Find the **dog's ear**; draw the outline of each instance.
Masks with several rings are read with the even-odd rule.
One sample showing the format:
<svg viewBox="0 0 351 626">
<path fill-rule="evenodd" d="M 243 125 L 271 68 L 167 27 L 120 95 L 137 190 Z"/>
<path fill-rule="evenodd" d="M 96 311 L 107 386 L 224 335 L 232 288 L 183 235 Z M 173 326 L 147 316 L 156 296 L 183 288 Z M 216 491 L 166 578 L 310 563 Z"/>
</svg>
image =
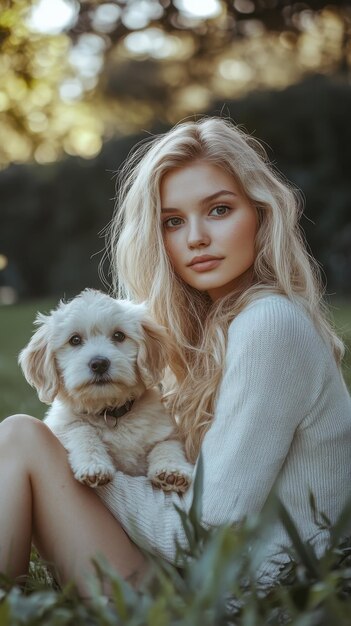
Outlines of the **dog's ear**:
<svg viewBox="0 0 351 626">
<path fill-rule="evenodd" d="M 142 328 L 144 332 L 144 336 L 140 344 L 137 359 L 137 365 L 142 379 L 146 387 L 149 388 L 157 384 L 161 380 L 165 368 L 167 364 L 168 348 L 168 340 L 166 330 L 146 315 L 144 315 L 141 321 Z"/>
<path fill-rule="evenodd" d="M 35 322 L 39 327 L 32 337 L 28 345 L 20 352 L 18 360 L 26 379 L 30 385 L 36 388 L 40 400 L 48 404 L 52 402 L 57 394 L 59 386 L 59 379 L 54 358 L 54 354 L 50 348 L 50 324 L 51 316 L 47 316 L 39 314 Z"/>
</svg>

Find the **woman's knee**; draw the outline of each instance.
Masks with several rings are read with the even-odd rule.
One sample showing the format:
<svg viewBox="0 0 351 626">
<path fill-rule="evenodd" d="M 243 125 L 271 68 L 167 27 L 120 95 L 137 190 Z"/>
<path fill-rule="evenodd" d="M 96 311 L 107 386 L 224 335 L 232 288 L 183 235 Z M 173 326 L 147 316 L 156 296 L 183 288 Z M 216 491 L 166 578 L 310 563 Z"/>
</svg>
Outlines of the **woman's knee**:
<svg viewBox="0 0 351 626">
<path fill-rule="evenodd" d="M 8 449 L 11 450 L 23 447 L 26 449 L 33 449 L 32 447 L 35 442 L 42 442 L 43 438 L 48 439 L 51 434 L 47 426 L 38 419 L 28 415 L 22 414 L 15 414 L 2 421 L 0 425 L 0 445 L 4 450 Z"/>
</svg>

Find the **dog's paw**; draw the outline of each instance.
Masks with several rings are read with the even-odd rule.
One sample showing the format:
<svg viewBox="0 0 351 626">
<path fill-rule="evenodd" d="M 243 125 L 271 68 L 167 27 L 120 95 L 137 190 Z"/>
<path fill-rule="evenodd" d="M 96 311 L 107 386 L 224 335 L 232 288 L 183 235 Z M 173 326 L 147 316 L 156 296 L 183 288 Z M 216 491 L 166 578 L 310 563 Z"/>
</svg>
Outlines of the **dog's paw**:
<svg viewBox="0 0 351 626">
<path fill-rule="evenodd" d="M 182 493 L 186 492 L 191 482 L 191 478 L 189 474 L 178 469 L 162 469 L 152 476 L 150 478 L 153 486 L 166 492 L 172 492 Z"/>
<path fill-rule="evenodd" d="M 75 471 L 75 478 L 81 483 L 93 488 L 104 485 L 110 482 L 114 475 L 114 470 L 108 467 L 95 464 L 81 470 Z"/>
</svg>

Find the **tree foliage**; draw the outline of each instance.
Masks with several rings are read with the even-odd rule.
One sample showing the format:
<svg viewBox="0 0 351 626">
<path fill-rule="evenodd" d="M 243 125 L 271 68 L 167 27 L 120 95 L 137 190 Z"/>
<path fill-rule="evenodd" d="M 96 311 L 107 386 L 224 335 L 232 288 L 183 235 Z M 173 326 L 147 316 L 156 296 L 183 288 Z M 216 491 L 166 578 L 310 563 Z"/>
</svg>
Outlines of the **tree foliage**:
<svg viewBox="0 0 351 626">
<path fill-rule="evenodd" d="M 102 287 L 97 274 L 105 241 L 98 235 L 110 221 L 113 209 L 114 183 L 113 175 L 136 142 L 145 137 L 144 134 L 110 140 L 95 159 L 85 160 L 71 157 L 54 165 L 19 165 L 8 168 L 0 173 L 0 184 L 2 191 L 2 205 L 0 215 L 0 253 L 10 259 L 7 268 L 0 273 L 2 284 L 12 285 L 21 296 L 71 295 L 86 286 Z M 349 164 L 351 160 L 351 139 L 349 117 L 351 106 L 351 88 L 343 83 L 319 77 L 291 87 L 278 93 L 256 92 L 240 100 L 226 103 L 218 102 L 208 113 L 230 117 L 265 142 L 271 159 L 290 181 L 301 189 L 306 199 L 306 207 L 302 222 L 309 243 L 315 256 L 323 264 L 328 280 L 328 291 L 336 290 L 339 294 L 350 293 L 351 278 L 350 273 L 351 228 L 350 213 L 351 185 L 349 175 Z M 159 133 L 162 129 L 159 125 L 152 130 Z"/>
<path fill-rule="evenodd" d="M 189 114 L 206 112 L 215 100 L 231 100 L 257 89 L 283 88 L 314 72 L 348 75 L 351 61 L 351 9 L 347 0 L 297 2 L 285 0 L 212 0 L 212 4 L 191 0 L 67 0 L 77 12 L 72 24 L 59 34 L 47 34 L 34 30 L 29 19 L 38 2 L 33 0 L 1 0 L 0 27 L 0 130 L 3 140 L 0 147 L 0 165 L 35 159 L 38 163 L 53 162 L 64 153 L 91 158 L 100 152 L 103 141 L 117 133 L 121 135 L 151 126 L 158 120 L 170 124 Z M 205 9 L 212 6 L 212 13 Z"/>
<path fill-rule="evenodd" d="M 291 0 L 217 0 L 218 11 L 207 15 L 205 7 L 202 13 L 200 3 L 186 2 L 179 0 L 148 0 L 147 2 L 118 0 L 113 0 L 113 5 L 118 8 L 114 20 L 108 20 L 108 11 L 104 21 L 102 8 L 108 3 L 104 0 L 85 0 L 79 2 L 79 9 L 75 25 L 70 30 L 70 35 L 74 41 L 84 32 L 99 34 L 103 33 L 108 42 L 108 47 L 116 45 L 133 30 L 133 15 L 138 30 L 157 26 L 169 33 L 187 30 L 194 39 L 196 54 L 200 55 L 213 49 L 213 37 L 222 46 L 228 44 L 235 38 L 245 38 L 249 36 L 252 23 L 258 23 L 266 32 L 277 33 L 286 32 L 297 37 L 305 31 L 307 20 L 327 8 L 340 13 L 345 21 L 344 40 L 344 52 L 347 56 L 348 27 L 350 16 L 350 5 L 348 0 L 329 1 L 325 0 L 311 0 L 299 2 Z M 191 12 L 192 6 L 199 11 Z M 139 17 L 135 19 L 138 11 Z"/>
<path fill-rule="evenodd" d="M 196 0 L 111 0 L 67 0 L 77 9 L 76 18 L 67 30 L 56 35 L 34 32 L 28 19 L 34 0 L 1 0 L 0 19 L 0 163 L 5 167 L 11 161 L 18 164 L 1 172 L 2 200 L 0 216 L 0 265 L 9 260 L 7 267 L 0 271 L 0 284 L 11 285 L 23 296 L 74 293 L 85 285 L 99 286 L 97 266 L 103 243 L 96 235 L 111 218 L 113 190 L 112 174 L 139 136 L 128 136 L 143 129 L 157 132 L 184 117 L 212 112 L 230 116 L 272 147 L 272 155 L 279 168 L 302 189 L 308 203 L 303 223 L 311 249 L 324 266 L 331 290 L 350 291 L 351 244 L 349 166 L 351 138 L 349 134 L 350 89 L 347 77 L 351 56 L 350 33 L 351 10 L 348 2 L 299 2 L 271 0 L 212 0 L 219 10 L 211 16 L 195 16 L 184 9 Z M 306 79 L 317 72 L 330 78 Z M 78 86 L 79 98 L 67 97 Z M 55 164 L 64 153 L 72 157 Z M 34 161 L 31 166 L 18 165 L 27 161 Z M 305 83 L 296 84 L 305 75 Z"/>
</svg>

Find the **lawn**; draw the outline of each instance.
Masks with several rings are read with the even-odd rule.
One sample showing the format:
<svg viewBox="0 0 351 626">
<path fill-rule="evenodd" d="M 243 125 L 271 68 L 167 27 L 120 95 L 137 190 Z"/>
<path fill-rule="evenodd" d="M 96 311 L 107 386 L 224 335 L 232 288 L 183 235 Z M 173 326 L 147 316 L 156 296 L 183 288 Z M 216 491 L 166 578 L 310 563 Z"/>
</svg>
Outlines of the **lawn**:
<svg viewBox="0 0 351 626">
<path fill-rule="evenodd" d="M 17 358 L 20 351 L 27 343 L 33 331 L 33 321 L 38 310 L 45 313 L 56 305 L 56 300 L 39 300 L 0 308 L 0 421 L 8 415 L 17 412 L 25 412 L 42 418 L 47 408 L 37 398 L 36 392 L 26 383 L 17 363 Z M 338 331 L 344 338 L 347 348 L 344 364 L 344 370 L 346 381 L 351 390 L 351 301 L 334 301 L 332 305 L 332 314 Z"/>
<path fill-rule="evenodd" d="M 343 365 L 344 376 L 349 389 L 351 390 L 351 300 L 346 301 L 336 300 L 332 302 L 331 309 L 331 313 L 338 333 L 344 341 L 346 349 Z"/>
<path fill-rule="evenodd" d="M 28 413 L 42 418 L 47 408 L 38 400 L 36 392 L 26 382 L 17 363 L 17 358 L 20 351 L 27 343 L 34 329 L 33 324 L 37 311 L 49 312 L 52 307 L 56 305 L 56 301 L 42 300 L 0 307 L 0 421 L 9 414 L 21 412 Z"/>
</svg>

